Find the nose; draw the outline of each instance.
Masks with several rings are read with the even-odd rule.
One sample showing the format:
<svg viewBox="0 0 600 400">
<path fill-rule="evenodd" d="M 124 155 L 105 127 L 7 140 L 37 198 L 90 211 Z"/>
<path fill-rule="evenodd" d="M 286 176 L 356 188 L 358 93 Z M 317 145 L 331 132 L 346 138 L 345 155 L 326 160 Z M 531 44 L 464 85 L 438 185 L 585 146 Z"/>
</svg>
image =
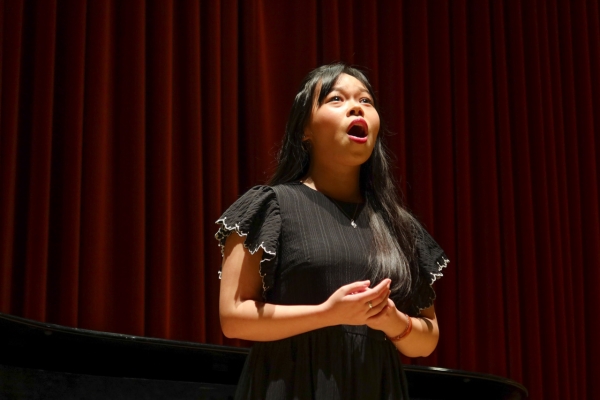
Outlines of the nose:
<svg viewBox="0 0 600 400">
<path fill-rule="evenodd" d="M 360 103 L 358 102 L 353 102 L 350 107 L 348 111 L 348 116 L 364 116 L 364 111 Z"/>
</svg>

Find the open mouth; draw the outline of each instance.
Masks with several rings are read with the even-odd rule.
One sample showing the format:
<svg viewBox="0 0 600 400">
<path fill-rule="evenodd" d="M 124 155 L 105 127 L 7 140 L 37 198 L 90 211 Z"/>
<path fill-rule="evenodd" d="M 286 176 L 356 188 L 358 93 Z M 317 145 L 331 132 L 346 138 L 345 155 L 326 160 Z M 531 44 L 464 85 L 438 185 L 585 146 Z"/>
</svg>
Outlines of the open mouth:
<svg viewBox="0 0 600 400">
<path fill-rule="evenodd" d="M 360 124 L 356 124 L 352 126 L 351 127 L 347 133 L 348 135 L 360 138 L 363 138 L 367 136 L 367 133 L 365 127 Z"/>
<path fill-rule="evenodd" d="M 367 123 L 364 119 L 360 118 L 355 118 L 350 124 L 348 128 L 347 133 L 351 137 L 365 140 L 368 135 L 368 127 Z"/>
</svg>

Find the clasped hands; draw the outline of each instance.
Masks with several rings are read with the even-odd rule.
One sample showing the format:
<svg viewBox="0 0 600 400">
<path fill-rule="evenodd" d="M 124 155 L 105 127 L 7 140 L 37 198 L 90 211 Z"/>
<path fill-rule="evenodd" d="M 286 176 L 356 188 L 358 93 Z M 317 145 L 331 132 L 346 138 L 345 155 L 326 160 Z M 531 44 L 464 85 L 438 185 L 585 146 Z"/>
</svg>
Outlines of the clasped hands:
<svg viewBox="0 0 600 400">
<path fill-rule="evenodd" d="M 406 320 L 402 318 L 394 303 L 389 297 L 391 280 L 386 278 L 373 288 L 369 287 L 371 281 L 363 281 L 355 282 L 342 286 L 332 294 L 324 304 L 331 318 L 332 325 L 337 325 L 341 324 L 350 325 L 366 325 L 373 329 L 384 331 L 385 333 L 394 332 L 406 325 Z"/>
</svg>

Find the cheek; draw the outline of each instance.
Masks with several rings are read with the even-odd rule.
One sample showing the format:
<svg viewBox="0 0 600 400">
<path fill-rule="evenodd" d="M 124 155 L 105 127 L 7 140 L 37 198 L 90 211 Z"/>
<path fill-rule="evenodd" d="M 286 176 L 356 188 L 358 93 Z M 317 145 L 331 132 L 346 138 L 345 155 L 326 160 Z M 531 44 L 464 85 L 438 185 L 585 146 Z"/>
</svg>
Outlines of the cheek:
<svg viewBox="0 0 600 400">
<path fill-rule="evenodd" d="M 313 148 L 328 148 L 332 145 L 332 141 L 336 141 L 336 129 L 330 124 L 326 123 L 326 121 L 319 121 L 319 123 L 316 123 L 311 126 L 310 138 Z"/>
<path fill-rule="evenodd" d="M 338 127 L 340 121 L 333 115 L 324 113 L 316 117 L 313 124 L 315 134 L 316 133 L 329 131 Z"/>
<path fill-rule="evenodd" d="M 372 122 L 370 126 L 369 125 L 369 130 L 376 136 L 378 135 L 380 128 L 380 120 L 378 114 L 374 114 L 376 115 L 372 118 Z"/>
</svg>

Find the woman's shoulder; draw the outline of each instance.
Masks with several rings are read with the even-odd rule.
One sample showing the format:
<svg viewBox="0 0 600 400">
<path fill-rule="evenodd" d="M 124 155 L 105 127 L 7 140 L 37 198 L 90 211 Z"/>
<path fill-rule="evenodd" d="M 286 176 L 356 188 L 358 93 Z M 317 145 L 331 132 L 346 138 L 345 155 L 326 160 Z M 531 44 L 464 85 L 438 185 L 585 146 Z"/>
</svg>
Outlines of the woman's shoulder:
<svg viewBox="0 0 600 400">
<path fill-rule="evenodd" d="M 243 214 L 270 213 L 280 208 L 280 202 L 296 196 L 302 190 L 304 185 L 299 182 L 292 182 L 274 185 L 257 185 L 251 188 L 244 193 L 227 209 L 223 215 L 216 223 L 222 223 L 227 218 L 231 218 L 232 215 Z"/>
<path fill-rule="evenodd" d="M 276 195 L 272 187 L 265 185 L 259 185 L 250 189 L 240 196 L 219 218 L 216 222 L 220 227 L 215 236 L 222 246 L 224 245 L 227 237 L 231 232 L 235 231 L 238 235 L 247 237 L 245 244 L 250 251 L 254 252 L 265 242 L 270 245 L 267 247 L 263 246 L 267 252 L 274 252 L 275 244 L 279 233 L 280 225 L 279 206 Z"/>
<path fill-rule="evenodd" d="M 248 196 L 257 196 L 255 195 L 274 193 L 276 194 L 290 192 L 297 192 L 302 190 L 305 186 L 299 181 L 294 181 L 290 182 L 280 183 L 273 185 L 269 185 L 267 184 L 254 186 L 244 193 L 241 197 Z"/>
<path fill-rule="evenodd" d="M 277 194 L 292 194 L 302 190 L 305 185 L 298 181 L 292 181 L 294 182 L 289 182 L 277 184 L 269 187 Z"/>
</svg>

